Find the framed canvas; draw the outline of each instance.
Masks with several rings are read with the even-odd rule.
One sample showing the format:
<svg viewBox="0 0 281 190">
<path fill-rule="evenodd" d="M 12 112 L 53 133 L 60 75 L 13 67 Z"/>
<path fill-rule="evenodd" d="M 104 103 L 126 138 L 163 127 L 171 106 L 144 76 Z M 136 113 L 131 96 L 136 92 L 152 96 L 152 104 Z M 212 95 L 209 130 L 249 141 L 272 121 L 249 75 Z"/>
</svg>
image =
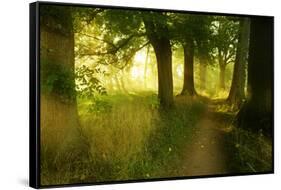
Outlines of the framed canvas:
<svg viewBox="0 0 281 190">
<path fill-rule="evenodd" d="M 273 34 L 274 18 L 270 16 L 247 15 L 124 7 L 63 3 L 35 2 L 30 4 L 30 186 L 34 188 L 149 181 L 258 174 L 274 173 L 273 151 L 274 125 L 273 69 L 274 65 Z"/>
</svg>

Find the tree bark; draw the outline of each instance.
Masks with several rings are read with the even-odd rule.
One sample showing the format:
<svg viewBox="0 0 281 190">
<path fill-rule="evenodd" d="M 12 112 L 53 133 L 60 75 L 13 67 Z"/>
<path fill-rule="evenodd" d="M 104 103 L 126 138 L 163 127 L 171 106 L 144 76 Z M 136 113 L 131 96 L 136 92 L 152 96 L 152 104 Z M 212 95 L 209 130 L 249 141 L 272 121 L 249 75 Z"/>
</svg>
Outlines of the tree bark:
<svg viewBox="0 0 281 190">
<path fill-rule="evenodd" d="M 145 25 L 147 33 L 147 36 L 152 45 L 153 48 L 156 56 L 158 73 L 158 97 L 160 101 L 160 105 L 164 108 L 168 108 L 172 106 L 173 104 L 173 89 L 172 66 L 172 53 L 170 41 L 166 36 L 166 35 L 161 34 L 157 31 L 167 31 L 167 27 L 162 25 L 156 25 L 151 21 L 147 20 L 144 20 Z"/>
<path fill-rule="evenodd" d="M 40 65 L 41 69 L 40 73 L 41 77 L 41 93 L 40 97 L 41 101 L 40 108 L 41 155 L 41 167 L 43 165 L 41 173 L 44 173 L 46 168 L 47 171 L 60 172 L 68 167 L 63 167 L 67 164 L 72 164 L 77 161 L 86 154 L 87 150 L 86 145 L 81 136 L 81 132 L 78 118 L 74 76 L 74 36 L 72 23 L 71 10 L 67 8 L 47 6 L 49 7 L 42 7 L 42 12 L 40 16 Z M 52 83 L 55 85 L 60 85 L 63 87 L 67 83 L 67 90 L 61 88 L 59 89 L 52 86 L 49 91 L 45 91 L 42 86 L 46 86 L 51 79 L 57 79 L 59 84 Z M 58 70 L 50 70 L 50 68 L 62 68 Z M 60 76 L 64 76 L 63 80 L 58 80 Z M 52 177 L 55 178 L 56 174 L 52 173 Z M 44 183 L 44 178 L 42 178 L 42 183 Z"/>
<path fill-rule="evenodd" d="M 203 57 L 205 56 L 201 56 L 199 57 L 200 63 L 199 71 L 200 73 L 200 88 L 201 90 L 205 90 L 206 86 L 206 82 L 207 68 L 207 60 Z"/>
<path fill-rule="evenodd" d="M 168 39 L 159 39 L 161 40 L 157 40 L 157 43 L 153 45 L 156 55 L 157 62 L 158 76 L 158 95 L 160 100 L 160 104 L 165 107 L 168 107 L 172 106 L 173 102 L 173 89 L 172 68 L 172 62 L 171 51 L 171 47 L 170 43 Z"/>
<path fill-rule="evenodd" d="M 248 55 L 249 44 L 250 24 L 250 20 L 247 18 L 242 18 L 239 25 L 239 31 L 238 46 L 237 46 L 235 62 L 234 67 L 232 82 L 230 92 L 228 98 L 229 103 L 234 104 L 236 104 L 239 108 L 245 96 L 245 92 L 246 72 L 247 57 Z"/>
<path fill-rule="evenodd" d="M 187 43 L 183 45 L 184 53 L 184 77 L 183 88 L 181 94 L 182 95 L 188 95 L 192 96 L 196 94 L 195 92 L 194 83 L 194 45 L 192 41 L 188 41 Z"/>
<path fill-rule="evenodd" d="M 250 96 L 248 101 L 244 105 L 238 114 L 237 119 L 238 126 L 246 128 L 252 130 L 256 132 L 261 132 L 266 135 L 272 136 L 273 124 L 273 56 L 273 18 L 265 17 L 257 17 L 251 18 L 250 31 L 249 59 L 248 68 L 248 81 L 250 89 Z"/>
</svg>

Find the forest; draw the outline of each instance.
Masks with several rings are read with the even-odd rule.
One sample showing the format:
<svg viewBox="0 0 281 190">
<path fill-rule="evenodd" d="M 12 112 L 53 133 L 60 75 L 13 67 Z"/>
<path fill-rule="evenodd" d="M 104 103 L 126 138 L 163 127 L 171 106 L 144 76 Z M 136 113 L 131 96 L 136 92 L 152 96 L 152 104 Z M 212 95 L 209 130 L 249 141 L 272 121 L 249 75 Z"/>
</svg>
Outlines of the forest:
<svg viewBox="0 0 281 190">
<path fill-rule="evenodd" d="M 40 177 L 41 185 L 54 185 L 80 183 L 91 183 L 183 177 L 264 173 L 273 171 L 272 155 L 273 131 L 273 17 L 164 11 L 155 10 L 56 5 L 41 4 L 40 9 L 40 165 Z"/>
</svg>

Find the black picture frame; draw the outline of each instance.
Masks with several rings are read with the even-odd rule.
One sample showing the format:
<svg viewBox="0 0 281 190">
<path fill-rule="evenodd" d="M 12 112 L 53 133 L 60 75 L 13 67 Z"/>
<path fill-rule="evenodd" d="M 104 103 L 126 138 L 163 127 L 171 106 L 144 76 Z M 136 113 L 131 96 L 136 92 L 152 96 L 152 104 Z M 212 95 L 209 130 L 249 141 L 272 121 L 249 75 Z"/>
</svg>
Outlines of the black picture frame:
<svg viewBox="0 0 281 190">
<path fill-rule="evenodd" d="M 45 5 L 67 6 L 95 8 L 127 10 L 134 10 L 162 12 L 188 13 L 193 14 L 226 16 L 234 16 L 256 18 L 269 18 L 274 26 L 274 16 L 249 15 L 208 12 L 203 12 L 180 10 L 158 9 L 153 8 L 129 7 L 112 6 L 88 4 L 71 3 L 49 2 L 39 2 L 30 3 L 29 21 L 30 21 L 29 29 L 30 49 L 29 82 L 30 87 L 29 96 L 29 167 L 29 186 L 35 188 L 41 188 L 60 187 L 93 185 L 104 184 L 129 183 L 154 181 L 187 179 L 200 178 L 220 177 L 249 175 L 266 174 L 270 174 L 274 173 L 274 87 L 272 90 L 272 120 L 273 124 L 272 135 L 272 171 L 262 172 L 234 173 L 215 175 L 193 176 L 178 176 L 166 178 L 148 179 L 127 180 L 85 183 L 65 184 L 41 185 L 40 180 L 40 15 L 40 6 Z M 272 78 L 274 83 L 274 67 L 273 65 Z M 271 37 L 273 41 L 274 33 L 274 29 Z M 272 52 L 272 57 L 274 59 L 274 51 Z M 273 45 L 272 50 L 274 47 L 274 42 L 271 44 Z M 272 64 L 274 65 L 274 60 Z"/>
</svg>

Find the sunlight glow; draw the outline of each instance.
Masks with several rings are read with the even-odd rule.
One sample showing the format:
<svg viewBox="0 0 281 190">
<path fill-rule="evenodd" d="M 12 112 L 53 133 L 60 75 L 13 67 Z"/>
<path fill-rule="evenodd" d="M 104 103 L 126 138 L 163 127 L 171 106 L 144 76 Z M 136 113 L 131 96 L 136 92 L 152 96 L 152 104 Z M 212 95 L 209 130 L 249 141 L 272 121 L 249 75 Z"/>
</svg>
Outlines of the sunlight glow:
<svg viewBox="0 0 281 190">
<path fill-rule="evenodd" d="M 131 70 L 131 74 L 132 78 L 137 79 L 135 78 L 139 78 L 143 73 L 141 72 L 143 72 L 140 68 L 136 67 L 133 67 Z"/>
<path fill-rule="evenodd" d="M 178 65 L 176 69 L 176 74 L 177 72 L 178 77 L 182 77 L 183 75 L 183 66 L 182 65 Z"/>
<path fill-rule="evenodd" d="M 134 61 L 144 63 L 146 59 L 146 53 L 143 51 L 138 51 L 134 57 Z"/>
</svg>

